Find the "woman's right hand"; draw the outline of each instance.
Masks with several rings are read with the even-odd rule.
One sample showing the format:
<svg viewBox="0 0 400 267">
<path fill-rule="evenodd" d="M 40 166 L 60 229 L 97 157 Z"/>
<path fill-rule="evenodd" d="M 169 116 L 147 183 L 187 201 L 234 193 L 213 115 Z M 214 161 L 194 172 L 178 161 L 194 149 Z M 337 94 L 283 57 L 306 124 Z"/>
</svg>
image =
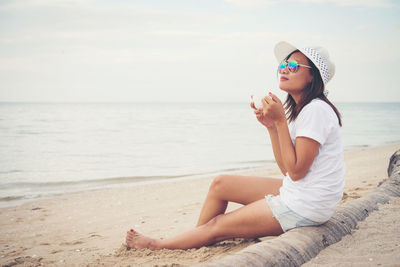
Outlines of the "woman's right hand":
<svg viewBox="0 0 400 267">
<path fill-rule="evenodd" d="M 275 127 L 275 125 L 273 121 L 265 116 L 264 116 L 262 108 L 258 109 L 255 107 L 254 102 L 251 102 L 250 106 L 254 109 L 254 114 L 255 112 L 258 121 L 263 125 L 269 129 L 274 129 Z"/>
</svg>

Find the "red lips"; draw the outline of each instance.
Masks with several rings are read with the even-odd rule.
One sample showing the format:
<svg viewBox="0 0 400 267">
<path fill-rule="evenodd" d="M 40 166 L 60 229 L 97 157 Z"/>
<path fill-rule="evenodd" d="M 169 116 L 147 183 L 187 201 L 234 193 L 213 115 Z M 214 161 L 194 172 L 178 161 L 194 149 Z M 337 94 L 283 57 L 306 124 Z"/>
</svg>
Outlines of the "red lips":
<svg viewBox="0 0 400 267">
<path fill-rule="evenodd" d="M 288 80 L 288 79 L 282 76 L 280 77 L 280 81 L 284 81 Z"/>
</svg>

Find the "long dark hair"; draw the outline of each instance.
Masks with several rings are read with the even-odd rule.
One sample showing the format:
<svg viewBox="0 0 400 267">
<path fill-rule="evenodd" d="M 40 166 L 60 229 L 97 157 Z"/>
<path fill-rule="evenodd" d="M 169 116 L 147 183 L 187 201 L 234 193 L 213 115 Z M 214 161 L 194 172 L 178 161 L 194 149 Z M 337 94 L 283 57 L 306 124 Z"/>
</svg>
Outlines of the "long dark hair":
<svg viewBox="0 0 400 267">
<path fill-rule="evenodd" d="M 303 91 L 303 93 L 299 103 L 296 103 L 291 95 L 289 93 L 284 104 L 285 109 L 287 117 L 290 122 L 294 121 L 303 108 L 314 99 L 318 98 L 324 101 L 329 104 L 336 114 L 338 118 L 339 124 L 342 127 L 341 115 L 337 108 L 333 105 L 323 93 L 325 87 L 321 76 L 319 71 L 312 61 L 306 57 L 308 62 L 309 66 L 311 66 L 310 73 L 313 78 L 312 80 Z M 287 60 L 292 54 L 296 52 L 300 52 L 299 50 L 295 50 L 284 59 Z"/>
</svg>

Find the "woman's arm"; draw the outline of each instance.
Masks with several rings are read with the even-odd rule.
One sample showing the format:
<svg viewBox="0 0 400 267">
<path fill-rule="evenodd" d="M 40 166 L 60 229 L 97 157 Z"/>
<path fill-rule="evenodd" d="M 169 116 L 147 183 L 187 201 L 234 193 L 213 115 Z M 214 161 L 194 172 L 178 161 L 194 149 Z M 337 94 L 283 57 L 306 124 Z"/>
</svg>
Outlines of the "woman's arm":
<svg viewBox="0 0 400 267">
<path fill-rule="evenodd" d="M 282 157 L 283 163 L 290 177 L 294 182 L 301 179 L 305 176 L 312 164 L 316 155 L 317 155 L 319 147 L 319 143 L 312 139 L 305 137 L 297 137 L 294 146 L 293 145 L 290 136 L 287 124 L 286 119 L 283 121 L 277 121 L 276 126 L 280 142 L 279 142 Z"/>
<path fill-rule="evenodd" d="M 269 118 L 274 121 L 279 148 L 280 156 L 282 163 L 283 169 L 287 171 L 292 180 L 296 181 L 302 179 L 308 171 L 312 164 L 316 155 L 317 155 L 319 147 L 319 143 L 312 139 L 305 137 L 300 137 L 296 138 L 295 145 L 293 145 L 290 135 L 286 119 L 281 101 L 276 96 L 271 94 L 270 96 L 263 99 L 263 110 L 264 116 Z M 278 151 L 276 147 L 273 152 Z"/>
<path fill-rule="evenodd" d="M 283 175 L 286 175 L 287 171 L 284 165 L 281 154 L 280 142 L 279 141 L 279 136 L 276 128 L 275 127 L 273 128 L 268 128 L 269 133 L 272 146 L 275 159 Z"/>
</svg>

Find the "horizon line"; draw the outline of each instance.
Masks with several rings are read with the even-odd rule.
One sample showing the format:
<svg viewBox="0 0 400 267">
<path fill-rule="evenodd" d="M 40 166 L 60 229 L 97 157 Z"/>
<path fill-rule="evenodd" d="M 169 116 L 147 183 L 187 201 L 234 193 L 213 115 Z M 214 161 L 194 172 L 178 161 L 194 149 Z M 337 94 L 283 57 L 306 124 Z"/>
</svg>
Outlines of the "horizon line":
<svg viewBox="0 0 400 267">
<path fill-rule="evenodd" d="M 0 103 L 31 104 L 241 104 L 246 103 L 250 104 L 250 101 L 199 101 L 195 102 L 181 101 L 154 101 L 150 102 L 146 101 L 6 101 L 0 100 Z M 335 103 L 400 103 L 400 101 L 335 101 Z"/>
</svg>

